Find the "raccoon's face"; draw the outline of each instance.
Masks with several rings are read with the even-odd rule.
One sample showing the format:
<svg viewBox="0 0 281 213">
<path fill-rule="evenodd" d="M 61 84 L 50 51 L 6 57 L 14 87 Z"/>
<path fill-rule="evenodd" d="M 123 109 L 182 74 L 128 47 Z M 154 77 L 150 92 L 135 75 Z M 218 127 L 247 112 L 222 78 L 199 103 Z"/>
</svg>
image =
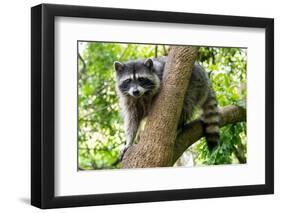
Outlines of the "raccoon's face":
<svg viewBox="0 0 281 213">
<path fill-rule="evenodd" d="M 153 61 L 150 59 L 143 61 L 131 61 L 126 63 L 114 62 L 114 66 L 116 74 L 117 83 L 117 87 L 122 94 L 128 96 L 135 97 L 133 98 L 138 98 L 151 95 L 155 95 L 159 91 L 160 85 L 160 79 L 156 74 L 153 69 Z"/>
</svg>

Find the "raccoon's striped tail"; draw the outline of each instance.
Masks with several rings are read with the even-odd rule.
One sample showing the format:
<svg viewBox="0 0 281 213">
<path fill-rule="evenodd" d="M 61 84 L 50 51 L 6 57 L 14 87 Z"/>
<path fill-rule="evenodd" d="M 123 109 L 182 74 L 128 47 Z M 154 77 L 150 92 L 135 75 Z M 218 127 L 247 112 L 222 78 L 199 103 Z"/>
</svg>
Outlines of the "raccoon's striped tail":
<svg viewBox="0 0 281 213">
<path fill-rule="evenodd" d="M 210 151 L 213 151 L 215 147 L 219 144 L 220 138 L 220 131 L 219 127 L 220 119 L 220 115 L 216 97 L 214 90 L 210 90 L 207 98 L 204 104 L 203 105 L 203 116 L 202 120 L 204 125 L 204 133 L 207 143 L 208 147 Z"/>
</svg>

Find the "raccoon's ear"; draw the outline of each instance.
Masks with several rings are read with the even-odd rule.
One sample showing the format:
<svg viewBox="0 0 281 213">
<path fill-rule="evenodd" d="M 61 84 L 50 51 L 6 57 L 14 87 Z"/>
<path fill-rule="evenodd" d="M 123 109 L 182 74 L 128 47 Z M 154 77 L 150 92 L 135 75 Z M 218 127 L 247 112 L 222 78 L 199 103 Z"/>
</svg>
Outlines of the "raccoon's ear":
<svg viewBox="0 0 281 213">
<path fill-rule="evenodd" d="M 116 72 L 121 72 L 123 70 L 124 66 L 123 64 L 117 61 L 115 61 L 114 64 L 114 68 Z"/>
<path fill-rule="evenodd" d="M 152 59 L 149 58 L 145 60 L 144 63 L 145 66 L 150 69 L 153 67 L 153 63 Z"/>
</svg>

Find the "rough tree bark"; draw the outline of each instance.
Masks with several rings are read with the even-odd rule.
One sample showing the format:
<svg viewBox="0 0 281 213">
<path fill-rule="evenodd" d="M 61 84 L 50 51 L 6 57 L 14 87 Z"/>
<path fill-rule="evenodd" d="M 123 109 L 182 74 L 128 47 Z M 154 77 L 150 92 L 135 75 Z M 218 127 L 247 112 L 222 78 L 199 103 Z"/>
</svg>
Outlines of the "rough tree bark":
<svg viewBox="0 0 281 213">
<path fill-rule="evenodd" d="M 170 165 L 173 159 L 173 151 L 176 135 L 177 124 L 181 113 L 183 103 L 184 95 L 188 85 L 192 70 L 193 64 L 197 55 L 197 47 L 181 46 L 171 48 L 165 68 L 163 79 L 163 86 L 160 93 L 156 99 L 148 116 L 144 130 L 140 134 L 140 141 L 127 152 L 124 157 L 122 163 L 122 168 L 134 168 L 157 167 L 161 167 Z"/>
<path fill-rule="evenodd" d="M 159 167 L 172 166 L 188 147 L 203 137 L 203 128 L 200 120 L 196 120 L 188 124 L 181 133 L 177 134 L 177 125 L 182 108 L 184 95 L 190 79 L 193 64 L 197 54 L 197 48 L 193 47 L 172 47 L 169 53 L 163 79 L 163 86 L 161 91 L 154 103 L 150 113 L 148 116 L 144 130 L 140 132 L 140 137 L 139 142 L 128 149 L 121 164 L 123 168 L 138 168 Z M 221 109 L 221 118 L 220 127 L 230 123 L 234 123 L 246 120 L 246 110 L 237 106 L 228 106 Z"/>
</svg>

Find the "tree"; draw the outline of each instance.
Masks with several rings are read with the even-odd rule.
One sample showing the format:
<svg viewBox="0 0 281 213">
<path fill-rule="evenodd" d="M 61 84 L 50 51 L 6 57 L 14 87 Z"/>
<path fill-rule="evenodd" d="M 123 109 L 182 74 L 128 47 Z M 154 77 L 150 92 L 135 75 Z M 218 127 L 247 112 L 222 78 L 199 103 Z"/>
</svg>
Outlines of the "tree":
<svg viewBox="0 0 281 213">
<path fill-rule="evenodd" d="M 193 64 L 196 58 L 198 49 L 195 47 L 186 46 L 184 47 L 179 46 L 175 47 L 172 47 L 168 56 L 168 60 L 165 69 L 163 80 L 163 86 L 161 91 L 154 103 L 151 112 L 148 116 L 144 130 L 140 134 L 139 142 L 130 148 L 128 150 L 123 159 L 122 164 L 122 168 L 160 167 L 173 165 L 176 161 L 190 145 L 199 140 L 203 135 L 201 123 L 198 119 L 185 126 L 184 131 L 177 135 L 177 125 L 181 111 L 185 92 L 188 86 Z M 235 106 L 229 106 L 222 109 L 221 112 L 222 119 L 220 125 L 222 126 L 226 124 L 233 123 L 246 120 L 246 112 L 243 108 Z"/>
</svg>

